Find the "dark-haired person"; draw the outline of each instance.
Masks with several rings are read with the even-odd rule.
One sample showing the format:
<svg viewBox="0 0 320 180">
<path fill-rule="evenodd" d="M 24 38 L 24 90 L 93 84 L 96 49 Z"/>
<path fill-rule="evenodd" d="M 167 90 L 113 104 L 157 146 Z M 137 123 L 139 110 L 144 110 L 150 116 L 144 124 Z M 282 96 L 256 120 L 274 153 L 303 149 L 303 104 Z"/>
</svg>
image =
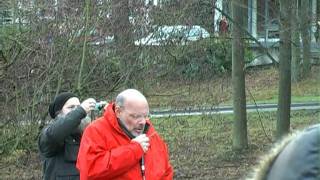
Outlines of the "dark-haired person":
<svg viewBox="0 0 320 180">
<path fill-rule="evenodd" d="M 46 127 L 42 131 L 39 137 L 38 142 L 39 149 L 41 158 L 43 159 L 43 179 L 48 180 L 66 179 L 73 180 L 79 180 L 79 172 L 75 167 L 82 132 L 89 123 L 91 119 L 86 118 L 88 113 L 95 108 L 96 102 L 93 98 L 86 99 L 81 104 L 78 97 L 72 93 L 68 92 L 63 92 L 56 96 L 53 101 L 49 106 L 49 114 L 54 120 Z"/>
<path fill-rule="evenodd" d="M 104 115 L 96 120 L 87 127 L 83 134 L 79 151 L 77 163 L 80 173 L 80 180 L 109 180 L 113 179 L 122 180 L 171 180 L 173 177 L 173 170 L 169 160 L 169 156 L 167 147 L 165 143 L 156 131 L 148 118 L 149 112 L 149 107 L 145 96 L 135 89 L 127 89 L 119 94 L 116 99 L 115 103 L 111 103 L 105 108 Z"/>
</svg>

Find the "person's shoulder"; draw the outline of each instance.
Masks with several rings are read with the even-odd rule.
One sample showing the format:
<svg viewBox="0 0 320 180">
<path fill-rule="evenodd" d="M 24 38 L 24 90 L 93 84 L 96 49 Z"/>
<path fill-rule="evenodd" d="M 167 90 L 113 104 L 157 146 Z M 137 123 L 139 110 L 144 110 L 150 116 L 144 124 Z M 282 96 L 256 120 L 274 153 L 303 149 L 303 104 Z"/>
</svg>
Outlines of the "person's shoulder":
<svg viewBox="0 0 320 180">
<path fill-rule="evenodd" d="M 106 121 L 102 115 L 101 117 L 99 117 L 96 119 L 92 120 L 92 122 L 87 126 L 85 131 L 95 132 L 99 133 L 101 132 L 105 132 L 106 130 L 107 129 L 108 129 Z"/>
<path fill-rule="evenodd" d="M 146 135 L 151 139 L 157 143 L 155 144 L 161 145 L 159 144 L 164 145 L 166 146 L 166 142 L 165 141 L 157 131 L 153 128 L 151 129 L 153 130 Z"/>
<path fill-rule="evenodd" d="M 104 125 L 105 118 L 104 120 L 103 116 L 102 115 L 102 117 L 98 117 L 98 118 L 92 120 L 91 124 L 89 126 L 93 128 L 99 128 Z"/>
<path fill-rule="evenodd" d="M 102 129 L 101 129 L 98 121 L 96 120 L 95 120 L 89 124 L 85 129 L 82 135 L 82 139 L 96 139 L 98 134 L 99 135 L 100 135 L 102 131 Z"/>
<path fill-rule="evenodd" d="M 317 132 L 319 133 L 320 129 L 320 124 L 317 124 L 313 125 L 305 129 L 305 133 L 306 132 L 310 131 Z"/>
<path fill-rule="evenodd" d="M 297 131 L 290 134 L 277 143 L 271 151 L 263 157 L 258 165 L 254 170 L 254 171 L 247 180 L 252 179 L 256 180 L 269 178 L 267 179 L 282 179 L 282 177 L 302 177 L 307 174 L 312 179 L 311 177 L 316 177 L 315 172 L 319 174 L 320 173 L 313 170 L 315 169 L 319 169 L 320 147 L 320 124 L 316 124 L 307 128 L 302 131 Z M 287 172 L 287 174 L 283 174 L 283 172 Z"/>
</svg>

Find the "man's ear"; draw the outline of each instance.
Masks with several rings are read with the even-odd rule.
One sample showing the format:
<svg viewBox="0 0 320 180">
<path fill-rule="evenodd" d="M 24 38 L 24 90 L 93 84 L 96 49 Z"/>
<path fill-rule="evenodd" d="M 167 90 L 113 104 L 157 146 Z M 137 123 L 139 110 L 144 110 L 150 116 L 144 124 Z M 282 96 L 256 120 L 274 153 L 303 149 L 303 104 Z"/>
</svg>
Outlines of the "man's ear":
<svg viewBox="0 0 320 180">
<path fill-rule="evenodd" d="M 115 113 L 117 118 L 121 117 L 120 116 L 121 111 L 121 107 L 119 106 L 115 106 Z"/>
</svg>

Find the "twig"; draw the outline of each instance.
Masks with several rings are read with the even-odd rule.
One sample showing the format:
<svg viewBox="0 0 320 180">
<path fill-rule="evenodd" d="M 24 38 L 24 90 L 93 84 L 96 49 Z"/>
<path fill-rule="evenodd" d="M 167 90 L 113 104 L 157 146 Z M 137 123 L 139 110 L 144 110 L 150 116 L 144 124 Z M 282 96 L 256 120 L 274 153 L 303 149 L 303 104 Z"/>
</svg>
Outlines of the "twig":
<svg viewBox="0 0 320 180">
<path fill-rule="evenodd" d="M 258 109 L 258 106 L 255 100 L 255 99 L 249 89 L 250 88 L 246 88 L 250 96 L 253 100 L 256 107 L 256 111 L 257 111 L 259 117 L 259 121 L 261 125 L 261 126 L 266 138 L 271 142 L 272 142 L 271 138 L 268 136 L 265 130 L 264 126 L 262 122 L 262 118 L 260 113 Z"/>
</svg>

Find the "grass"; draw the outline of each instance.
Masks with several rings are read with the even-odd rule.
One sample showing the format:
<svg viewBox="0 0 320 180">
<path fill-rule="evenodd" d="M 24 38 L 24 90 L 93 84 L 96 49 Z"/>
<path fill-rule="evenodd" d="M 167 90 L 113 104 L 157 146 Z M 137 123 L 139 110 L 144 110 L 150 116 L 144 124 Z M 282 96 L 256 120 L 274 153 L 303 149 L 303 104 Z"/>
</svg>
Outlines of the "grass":
<svg viewBox="0 0 320 180">
<path fill-rule="evenodd" d="M 41 168 L 40 163 L 39 157 L 37 151 L 37 133 L 38 125 L 33 123 L 27 124 L 21 124 L 14 122 L 5 126 L 0 128 L 0 175 L 1 179 L 40 179 Z"/>
<path fill-rule="evenodd" d="M 291 99 L 292 103 L 296 103 L 311 102 L 320 102 L 320 96 L 292 96 Z M 278 97 L 277 96 L 267 100 L 261 100 L 255 102 L 257 103 L 278 103 L 278 99 L 277 99 Z"/>
<path fill-rule="evenodd" d="M 273 135 L 276 128 L 276 112 L 265 112 L 260 114 L 254 113 L 248 114 L 248 136 L 249 145 L 247 149 L 241 152 L 232 150 L 232 116 L 228 115 L 177 117 L 154 119 L 153 121 L 155 126 L 158 131 L 166 141 L 169 147 L 171 156 L 171 161 L 175 169 L 176 179 L 238 179 L 247 175 L 259 157 L 267 152 L 270 148 L 275 140 Z M 291 126 L 292 130 L 300 129 L 312 124 L 318 123 L 320 111 L 296 111 L 292 113 Z"/>
<path fill-rule="evenodd" d="M 214 115 L 193 116 L 181 117 L 172 117 L 152 119 L 154 126 L 168 144 L 171 162 L 174 167 L 175 173 L 175 179 L 238 179 L 247 175 L 255 164 L 260 156 L 266 153 L 274 141 L 274 136 L 276 125 L 276 112 L 264 112 L 260 113 L 248 113 L 248 148 L 242 151 L 234 151 L 232 148 L 232 131 L 233 119 L 232 115 L 224 115 L 220 114 Z M 7 179 L 40 179 L 41 175 L 41 166 L 36 146 L 36 134 L 29 134 L 27 145 L 31 147 L 26 148 L 21 141 L 16 150 L 5 153 L 1 153 L 0 166 L 0 177 Z M 291 117 L 291 129 L 296 130 L 319 122 L 320 111 L 313 110 L 311 111 L 293 111 Z M 6 129 L 7 135 L 16 133 L 18 128 L 12 127 L 16 129 Z"/>
<path fill-rule="evenodd" d="M 175 173 L 175 179 L 238 179 L 247 175 L 255 164 L 260 156 L 266 153 L 274 141 L 274 136 L 276 125 L 276 112 L 264 112 L 260 113 L 248 113 L 248 148 L 240 152 L 232 150 L 232 131 L 233 119 L 232 115 L 211 115 L 180 117 L 172 117 L 156 119 L 152 120 L 157 130 L 165 140 L 169 146 L 171 161 L 174 167 Z M 232 104 L 231 83 L 230 75 L 222 75 L 211 80 L 197 81 L 198 80 L 182 81 L 166 81 L 150 85 L 145 89 L 145 93 L 149 101 L 151 108 L 176 108 L 204 106 L 225 105 Z M 7 179 L 40 179 L 41 169 L 40 161 L 37 152 L 35 127 L 25 127 L 25 129 L 15 125 L 0 129 L 0 134 L 2 138 L 0 142 L 0 177 Z M 278 74 L 276 69 L 270 68 L 271 69 L 253 70 L 249 70 L 246 75 L 247 95 L 247 100 L 248 104 L 254 101 L 261 103 L 277 103 Z M 292 102 L 319 101 L 320 76 L 318 76 L 320 67 L 313 67 L 312 75 L 308 79 L 292 85 Z M 319 122 L 320 112 L 313 109 L 313 111 L 294 111 L 291 115 L 291 129 L 296 130 Z M 4 146 L 8 139 L 12 139 L 7 147 Z"/>
<path fill-rule="evenodd" d="M 167 82 L 162 82 L 152 85 L 152 88 L 145 90 L 150 104 L 151 108 L 167 108 L 172 109 L 177 108 L 205 106 L 226 105 L 232 105 L 232 96 L 231 75 L 226 74 L 224 75 L 218 76 L 210 80 L 202 80 L 204 81 L 192 80 L 186 81 L 178 80 L 174 82 L 171 81 Z M 246 73 L 246 88 L 247 104 L 253 104 L 254 102 L 261 103 L 277 103 L 278 99 L 278 70 L 272 67 L 265 69 L 248 70 Z M 320 67 L 314 66 L 310 77 L 297 83 L 292 83 L 292 102 L 320 102 L 320 75 L 319 77 Z"/>
</svg>

